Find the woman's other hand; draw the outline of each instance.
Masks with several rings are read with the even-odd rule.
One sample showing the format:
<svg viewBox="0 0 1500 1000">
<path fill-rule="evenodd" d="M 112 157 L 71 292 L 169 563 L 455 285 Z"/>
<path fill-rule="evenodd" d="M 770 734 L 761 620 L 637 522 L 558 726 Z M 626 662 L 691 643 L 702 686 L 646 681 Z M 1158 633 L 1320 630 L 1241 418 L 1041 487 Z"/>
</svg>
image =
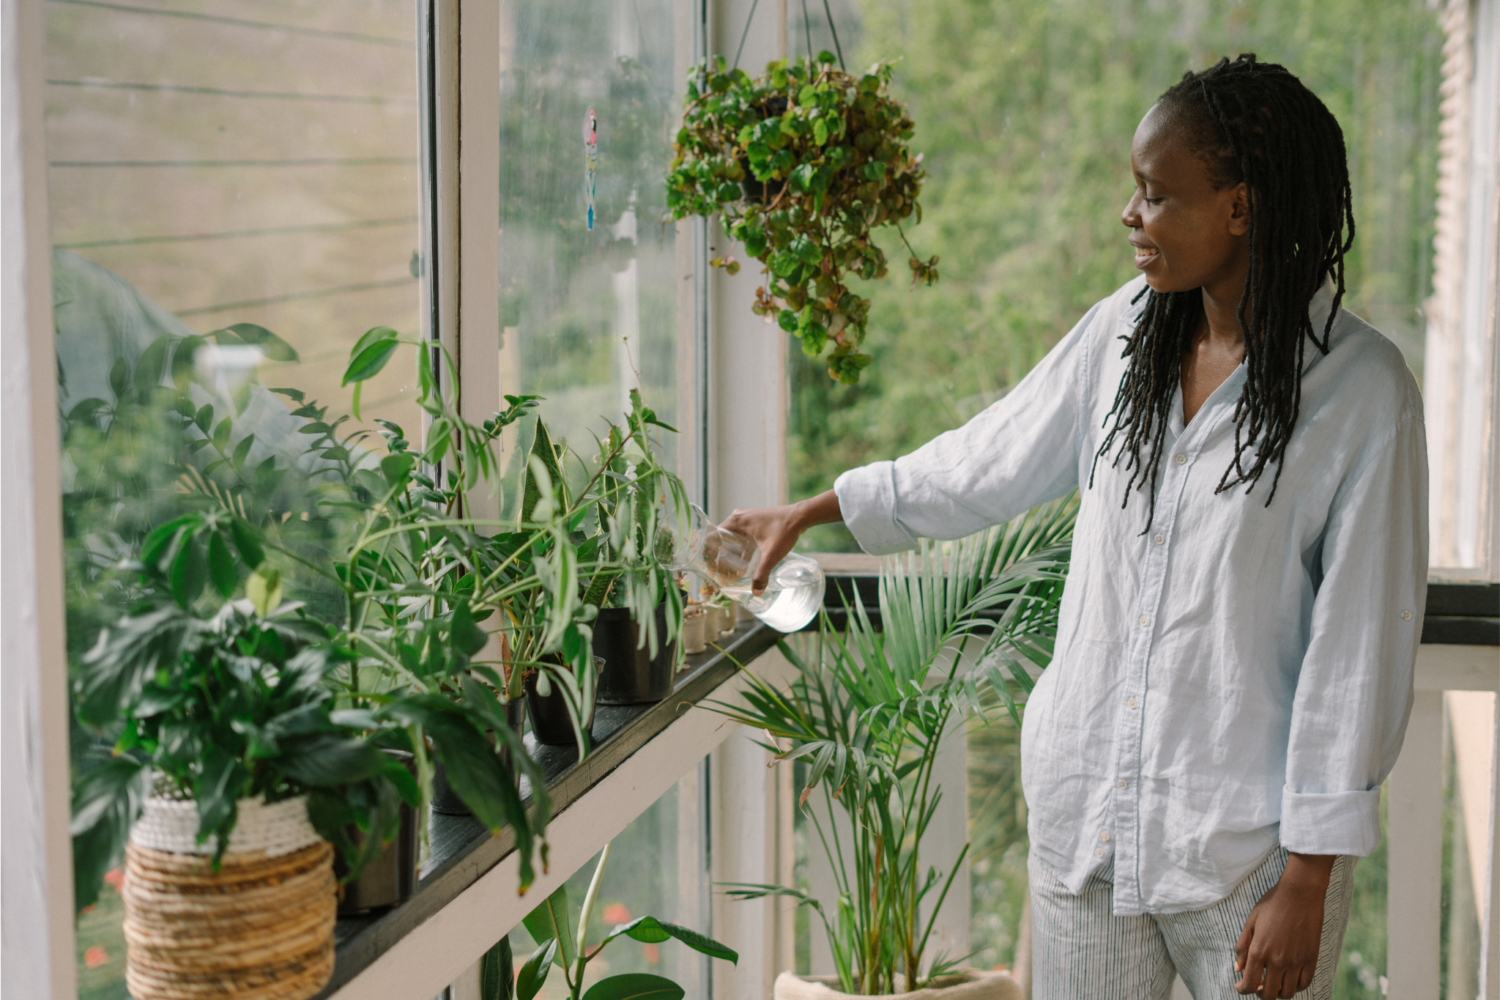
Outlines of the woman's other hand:
<svg viewBox="0 0 1500 1000">
<path fill-rule="evenodd" d="M 1234 987 L 1241 995 L 1257 995 L 1265 1000 L 1292 997 L 1311 984 L 1317 965 L 1323 927 L 1325 898 L 1335 857 L 1291 854 L 1279 882 L 1261 898 L 1251 912 L 1236 946 L 1235 971 L 1243 974 Z"/>
<path fill-rule="evenodd" d="M 815 497 L 789 505 L 749 509 L 737 509 L 720 525 L 725 529 L 749 537 L 756 543 L 761 555 L 752 583 L 752 591 L 757 595 L 764 591 L 771 571 L 778 562 L 791 551 L 802 534 L 810 527 L 843 520 L 835 491 L 830 490 Z"/>
</svg>

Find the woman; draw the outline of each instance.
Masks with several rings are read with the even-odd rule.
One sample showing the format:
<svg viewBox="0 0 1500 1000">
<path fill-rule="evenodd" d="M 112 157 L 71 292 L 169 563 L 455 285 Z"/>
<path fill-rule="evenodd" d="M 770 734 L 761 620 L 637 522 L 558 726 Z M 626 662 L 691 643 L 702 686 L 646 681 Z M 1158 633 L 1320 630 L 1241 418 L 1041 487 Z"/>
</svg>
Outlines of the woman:
<svg viewBox="0 0 1500 1000">
<path fill-rule="evenodd" d="M 790 506 L 735 512 L 725 526 L 755 537 L 771 567 L 808 526 L 842 520 L 870 553 L 907 549 L 919 537 L 960 538 L 1078 487 L 1082 497 L 1053 663 L 1030 696 L 1021 741 L 1028 810 L 1036 998 L 1167 998 L 1176 972 L 1199 1000 L 1242 994 L 1329 997 L 1351 899 L 1353 861 L 1377 846 L 1379 788 L 1398 755 L 1408 714 L 1426 585 L 1426 464 L 1420 395 L 1397 347 L 1339 305 L 1354 226 L 1342 133 L 1328 109 L 1286 69 L 1244 56 L 1183 77 L 1142 119 L 1131 149 L 1136 188 L 1122 215 L 1142 275 L 1099 303 L 1010 394 L 971 421 L 903 458 L 844 472 L 830 492 Z"/>
</svg>

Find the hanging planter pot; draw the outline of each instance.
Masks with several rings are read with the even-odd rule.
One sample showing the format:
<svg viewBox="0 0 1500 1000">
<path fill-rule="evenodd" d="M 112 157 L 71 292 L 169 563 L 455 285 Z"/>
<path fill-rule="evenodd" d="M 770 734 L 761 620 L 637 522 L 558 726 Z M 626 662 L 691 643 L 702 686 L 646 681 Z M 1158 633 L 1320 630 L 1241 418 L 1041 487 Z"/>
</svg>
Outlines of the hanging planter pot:
<svg viewBox="0 0 1500 1000">
<path fill-rule="evenodd" d="M 332 847 L 309 824 L 304 796 L 268 804 L 254 798 L 238 801 L 238 819 L 219 865 L 214 867 L 214 837 L 201 844 L 195 839 L 200 819 L 195 801 L 149 798 L 127 844 L 124 886 L 127 990 L 137 1000 L 306 1000 L 324 987 L 333 970 L 337 896 Z"/>
<path fill-rule="evenodd" d="M 1008 972 L 970 969 L 959 969 L 954 974 L 935 979 L 925 988 L 910 992 L 881 995 L 857 995 L 840 992 L 838 977 L 802 977 L 789 972 L 780 973 L 773 988 L 773 1000 L 852 1000 L 857 996 L 862 1000 L 1022 1000 L 1023 993 L 1019 984 Z"/>
<path fill-rule="evenodd" d="M 651 656 L 648 649 L 641 646 L 642 630 L 627 608 L 601 608 L 593 626 L 592 651 L 607 664 L 600 671 L 598 698 L 599 704 L 618 705 L 657 703 L 670 695 L 673 688 L 676 658 L 676 641 L 666 642 L 667 626 L 667 610 L 664 604 L 655 609 L 655 626 L 660 642 L 656 656 Z"/>
<path fill-rule="evenodd" d="M 918 200 L 925 176 L 920 157 L 909 149 L 915 126 L 904 105 L 891 96 L 892 63 L 880 63 L 861 76 L 848 73 L 832 52 L 771 63 L 755 78 L 718 58 L 702 64 L 689 76 L 681 126 L 674 140 L 675 156 L 667 172 L 667 202 L 674 219 L 719 215 L 726 231 L 763 267 L 764 282 L 757 290 L 753 310 L 799 340 L 807 357 L 825 356 L 831 379 L 854 385 L 873 357 L 862 350 L 871 304 L 851 279 L 875 280 L 888 275 L 888 259 L 871 232 L 893 225 L 907 249 L 913 286 L 938 281 L 938 257 L 920 258 L 907 240 L 904 224 L 921 222 Z M 709 261 L 734 275 L 742 265 L 728 252 Z"/>
<path fill-rule="evenodd" d="M 569 715 L 564 693 L 557 684 L 551 684 L 550 694 L 540 695 L 537 684 L 538 674 L 533 672 L 524 679 L 527 709 L 531 722 L 531 730 L 538 743 L 550 746 L 575 746 L 577 742 Z M 583 728 L 591 738 L 597 697 L 597 684 L 593 692 L 596 697 L 590 698 L 583 711 Z M 602 675 L 608 667 L 602 657 L 594 656 L 595 671 Z"/>
</svg>

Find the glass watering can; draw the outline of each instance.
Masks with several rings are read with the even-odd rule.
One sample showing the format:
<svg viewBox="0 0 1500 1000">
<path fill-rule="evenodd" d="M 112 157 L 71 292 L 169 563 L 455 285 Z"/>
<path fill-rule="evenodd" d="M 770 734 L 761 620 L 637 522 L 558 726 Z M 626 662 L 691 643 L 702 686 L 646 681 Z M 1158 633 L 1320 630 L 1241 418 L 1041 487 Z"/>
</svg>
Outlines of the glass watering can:
<svg viewBox="0 0 1500 1000">
<path fill-rule="evenodd" d="M 759 548 L 751 538 L 720 528 L 694 503 L 684 512 L 663 504 L 658 513 L 657 553 L 663 564 L 673 572 L 687 571 L 727 595 L 767 625 L 783 633 L 798 631 L 814 618 L 824 601 L 824 574 L 818 563 L 808 556 L 790 552 L 772 570 L 766 589 L 758 596 L 752 593 L 751 582 L 758 564 Z"/>
</svg>

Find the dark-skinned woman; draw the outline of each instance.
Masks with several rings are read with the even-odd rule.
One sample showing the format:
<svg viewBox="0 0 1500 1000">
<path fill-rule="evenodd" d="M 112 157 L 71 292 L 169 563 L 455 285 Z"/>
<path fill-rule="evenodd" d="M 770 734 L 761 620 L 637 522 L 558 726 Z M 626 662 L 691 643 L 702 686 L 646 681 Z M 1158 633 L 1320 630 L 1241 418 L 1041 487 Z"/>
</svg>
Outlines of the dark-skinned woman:
<svg viewBox="0 0 1500 1000">
<path fill-rule="evenodd" d="M 1379 788 L 1397 759 L 1409 711 L 1426 586 L 1427 478 L 1421 397 L 1397 347 L 1339 304 L 1354 228 L 1342 132 L 1324 104 L 1285 69 L 1244 56 L 1186 76 L 1144 115 L 1131 147 L 1135 190 L 1122 215 L 1141 275 L 1102 301 L 999 403 L 905 457 L 845 472 L 828 493 L 787 507 L 736 511 L 725 525 L 757 539 L 769 568 L 810 525 L 843 520 L 866 551 L 881 554 L 911 547 L 919 537 L 960 538 L 1078 488 L 1081 502 L 1054 658 L 1027 704 L 1021 755 L 1029 821 L 1036 1000 L 1154 1000 L 1168 997 L 1176 973 L 1199 1000 L 1240 995 L 1329 998 L 1351 900 L 1353 862 L 1377 846 Z"/>
</svg>

